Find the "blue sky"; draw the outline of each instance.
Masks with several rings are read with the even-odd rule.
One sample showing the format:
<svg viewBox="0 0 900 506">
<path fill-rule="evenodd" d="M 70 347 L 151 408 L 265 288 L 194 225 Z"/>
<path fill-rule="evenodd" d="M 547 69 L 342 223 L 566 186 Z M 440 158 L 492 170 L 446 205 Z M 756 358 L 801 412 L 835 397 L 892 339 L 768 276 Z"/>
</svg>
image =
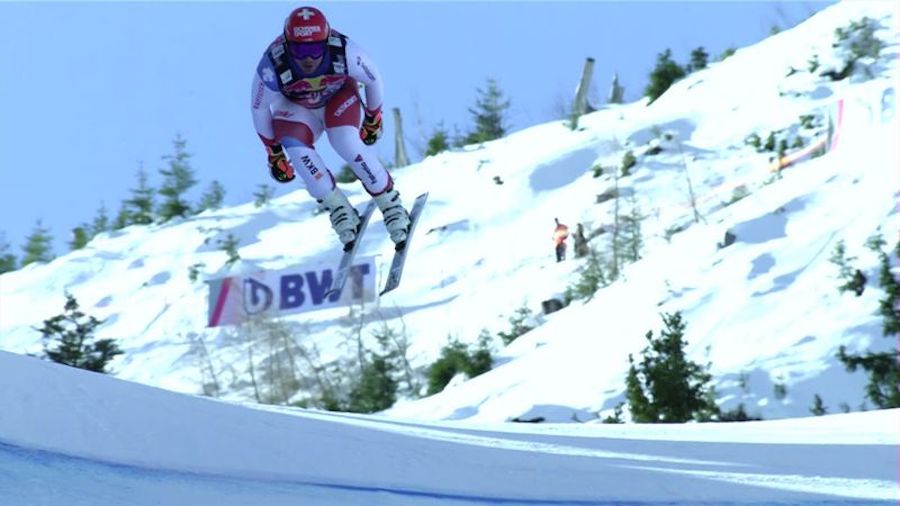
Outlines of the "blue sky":
<svg viewBox="0 0 900 506">
<path fill-rule="evenodd" d="M 0 3 L 0 96 L 4 100 L 0 121 L 0 232 L 16 256 L 39 218 L 51 231 L 57 256 L 66 252 L 71 229 L 92 220 L 103 202 L 112 217 L 136 185 L 135 174 L 142 165 L 156 187 L 176 134 L 184 137 L 199 182 L 189 196 L 195 202 L 213 179 L 226 186 L 226 205 L 248 202 L 261 183 L 273 186 L 249 114 L 249 84 L 258 59 L 297 3 L 201 2 L 186 3 L 114 2 Z M 358 41 L 375 59 L 385 80 L 386 134 L 378 148 L 384 160 L 394 159 L 390 108 L 401 108 L 407 151 L 418 162 L 428 137 L 439 123 L 466 132 L 471 126 L 469 110 L 488 77 L 494 77 L 512 104 L 507 117 L 512 131 L 559 118 L 562 104 L 572 97 L 586 56 L 596 58 L 593 79 L 597 97 L 605 98 L 613 73 L 618 73 L 628 101 L 639 99 L 657 54 L 670 47 L 677 62 L 687 63 L 691 49 L 703 45 L 714 58 L 729 47 L 744 47 L 767 37 L 773 26 L 790 27 L 833 2 L 331 2 L 318 4 L 335 27 Z M 343 165 L 323 138 L 317 146 L 331 167 Z M 278 185 L 278 196 L 298 187 Z"/>
</svg>

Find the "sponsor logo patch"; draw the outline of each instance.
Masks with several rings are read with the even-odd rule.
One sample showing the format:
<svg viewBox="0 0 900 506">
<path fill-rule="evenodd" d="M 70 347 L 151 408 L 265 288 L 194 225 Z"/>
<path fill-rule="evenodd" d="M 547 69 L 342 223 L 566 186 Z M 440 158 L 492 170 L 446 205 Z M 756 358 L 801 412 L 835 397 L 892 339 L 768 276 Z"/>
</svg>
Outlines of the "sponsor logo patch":
<svg viewBox="0 0 900 506">
<path fill-rule="evenodd" d="M 375 83 L 376 79 L 374 75 L 370 69 L 366 66 L 361 57 L 357 57 L 357 64 L 362 68 L 364 72 L 371 81 Z"/>
<path fill-rule="evenodd" d="M 374 184 L 376 182 L 376 178 L 374 174 L 373 174 L 368 166 L 364 161 L 361 155 L 358 154 L 354 159 L 355 162 L 359 163 L 361 167 L 369 179 L 370 183 Z"/>
<path fill-rule="evenodd" d="M 358 98 L 355 94 L 346 100 L 335 110 L 334 114 L 335 118 L 340 116 L 350 107 L 358 102 Z"/>
<path fill-rule="evenodd" d="M 264 93 L 265 85 L 264 83 L 260 82 L 257 88 L 254 98 L 252 106 L 253 109 L 257 109 L 261 106 L 262 98 Z"/>
<path fill-rule="evenodd" d="M 304 155 L 301 159 L 302 164 L 306 167 L 310 174 L 317 180 L 321 179 L 323 176 L 322 172 L 316 167 L 314 163 L 309 157 Z"/>
<path fill-rule="evenodd" d="M 293 37 L 308 37 L 314 34 L 323 32 L 322 31 L 321 27 L 317 25 L 311 26 L 299 26 L 293 28 Z"/>
</svg>

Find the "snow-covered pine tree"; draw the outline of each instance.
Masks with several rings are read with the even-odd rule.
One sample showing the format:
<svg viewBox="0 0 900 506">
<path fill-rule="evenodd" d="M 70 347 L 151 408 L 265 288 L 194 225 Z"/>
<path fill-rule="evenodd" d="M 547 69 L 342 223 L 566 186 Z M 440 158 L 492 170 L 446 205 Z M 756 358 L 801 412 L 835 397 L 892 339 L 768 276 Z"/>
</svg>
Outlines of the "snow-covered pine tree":
<svg viewBox="0 0 900 506">
<path fill-rule="evenodd" d="M 626 382 L 626 395 L 634 422 L 679 423 L 691 420 L 706 421 L 719 413 L 715 400 L 715 390 L 711 383 L 712 377 L 708 370 L 710 366 L 703 366 L 687 359 L 685 352 L 687 344 L 684 338 L 686 326 L 679 311 L 673 314 L 661 314 L 666 328 L 655 338 L 651 330 L 646 335 L 649 344 L 642 352 L 642 360 L 637 364 L 629 357 L 630 367 Z"/>
<path fill-rule="evenodd" d="M 651 103 L 657 99 L 677 81 L 686 75 L 686 70 L 673 60 L 671 49 L 666 49 L 664 52 L 657 55 L 657 62 L 649 77 L 649 82 L 645 89 L 644 94 L 649 98 Z"/>
<path fill-rule="evenodd" d="M 851 373 L 860 367 L 870 375 L 866 388 L 866 396 L 879 408 L 884 409 L 900 407 L 900 349 L 894 349 L 882 352 L 869 352 L 859 355 L 848 354 L 845 347 L 841 345 L 837 357 Z M 886 294 L 879 302 L 879 312 L 883 318 L 882 328 L 884 336 L 896 339 L 900 332 L 900 282 L 892 272 L 892 262 L 889 253 L 883 250 L 884 241 L 875 242 L 880 261 L 880 269 L 879 284 Z M 894 251 L 896 256 L 900 256 L 900 241 Z"/>
<path fill-rule="evenodd" d="M 107 373 L 107 365 L 114 357 L 123 353 L 113 339 L 103 339 L 95 340 L 94 333 L 103 322 L 80 311 L 78 302 L 72 294 L 66 293 L 65 312 L 44 321 L 42 328 L 36 329 L 42 334 L 45 357 L 57 363 L 101 373 Z"/>
</svg>

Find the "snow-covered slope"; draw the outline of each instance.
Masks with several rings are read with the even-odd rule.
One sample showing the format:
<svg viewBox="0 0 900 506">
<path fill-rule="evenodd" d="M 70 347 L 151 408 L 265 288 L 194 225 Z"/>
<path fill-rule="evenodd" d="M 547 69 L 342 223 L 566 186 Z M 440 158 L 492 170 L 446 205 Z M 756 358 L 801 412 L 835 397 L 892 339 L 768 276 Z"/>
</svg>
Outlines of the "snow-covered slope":
<svg viewBox="0 0 900 506">
<path fill-rule="evenodd" d="M 329 414 L 288 408 L 261 410 L 175 393 L 0 351 L 0 406 L 0 504 L 59 506 L 84 505 L 267 505 L 592 504 L 652 503 L 685 504 L 779 503 L 810 504 L 897 500 L 896 478 L 899 410 L 834 415 L 818 418 L 730 424 L 680 425 L 667 427 L 588 425 L 521 426 L 509 424 L 407 423 L 381 418 Z"/>
<path fill-rule="evenodd" d="M 805 415 L 816 392 L 832 413 L 843 403 L 856 411 L 863 402 L 864 375 L 847 373 L 834 357 L 841 344 L 851 351 L 892 348 L 895 340 L 881 337 L 876 257 L 863 246 L 869 236 L 880 231 L 892 246 L 898 235 L 897 193 L 900 188 L 896 100 L 898 17 L 893 3 L 847 2 L 828 8 L 806 22 L 683 79 L 650 107 L 644 102 L 610 107 L 583 117 L 576 132 L 559 122 L 535 126 L 490 143 L 432 157 L 393 173 L 408 203 L 418 192 L 431 192 L 401 288 L 363 312 L 369 330 L 386 323 L 407 333 L 413 366 L 430 365 L 449 336 L 474 343 L 482 330 L 506 331 L 509 317 L 523 305 L 538 313 L 541 301 L 560 293 L 577 279 L 582 260 L 554 263 L 551 240 L 554 218 L 594 230 L 611 225 L 613 201 L 597 204 L 597 197 L 615 185 L 611 169 L 595 179 L 592 166 L 617 167 L 628 148 L 639 157 L 632 174 L 618 181 L 624 207 L 635 205 L 645 217 L 643 259 L 626 267 L 623 278 L 594 297 L 532 322 L 540 325 L 505 349 L 495 342 L 499 358 L 493 371 L 422 400 L 400 402 L 388 415 L 424 419 L 465 418 L 487 422 L 534 416 L 556 421 L 587 420 L 621 402 L 628 354 L 640 352 L 647 331 L 661 328 L 660 312 L 683 312 L 692 359 L 710 362 L 724 409 L 743 403 L 766 418 Z M 249 399 L 248 388 L 239 389 L 247 359 L 228 344 L 222 329 L 206 329 L 207 287 L 189 278 L 189 268 L 202 263 L 201 272 L 212 277 L 227 260 L 216 244 L 231 234 L 240 240 L 240 255 L 247 264 L 271 269 L 336 261 L 338 247 L 325 217 L 313 215 L 315 203 L 300 189 L 260 210 L 249 204 L 206 213 L 178 223 L 131 228 L 99 236 L 83 250 L 0 277 L 0 348 L 19 353 L 40 352 L 40 321 L 62 312 L 65 290 L 76 296 L 85 312 L 106 321 L 97 336 L 117 339 L 126 353 L 113 364 L 117 377 L 191 394 L 199 391 L 203 372 L 188 352 L 198 338 L 206 342 L 216 366 L 233 375 L 231 399 Z M 799 116 L 833 108 L 839 99 L 843 105 L 839 141 L 834 152 L 788 168 L 779 180 L 772 177 L 769 157 L 744 144 L 748 135 L 778 131 L 810 141 L 825 129 L 801 130 Z M 834 30 L 865 15 L 880 21 L 886 46 L 878 63 L 869 67 L 874 76 L 834 82 L 802 70 L 815 54 L 826 66 L 834 57 Z M 355 325 L 345 308 L 289 317 L 303 326 L 302 340 L 330 360 L 349 353 L 343 344 Z M 870 281 L 862 297 L 837 293 L 836 269 L 827 258 L 841 239 Z M 386 256 L 391 246 L 377 216 L 360 254 Z M 345 187 L 354 204 L 366 198 L 360 187 Z M 662 137 L 660 154 L 645 154 L 656 136 Z M 718 247 L 728 229 L 737 236 L 734 245 Z M 737 188 L 750 194 L 727 206 Z M 784 399 L 774 396 L 775 383 L 787 387 Z M 602 248 L 609 235 L 599 235 L 591 244 Z M 700 219 L 695 219 L 688 181 Z"/>
</svg>

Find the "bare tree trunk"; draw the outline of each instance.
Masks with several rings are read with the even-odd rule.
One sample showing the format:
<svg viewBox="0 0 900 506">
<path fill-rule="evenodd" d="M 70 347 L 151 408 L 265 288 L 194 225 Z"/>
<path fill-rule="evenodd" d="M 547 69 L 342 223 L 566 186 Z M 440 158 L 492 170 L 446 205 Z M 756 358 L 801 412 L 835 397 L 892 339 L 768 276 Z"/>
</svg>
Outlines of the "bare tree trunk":
<svg viewBox="0 0 900 506">
<path fill-rule="evenodd" d="M 640 259 L 640 253 L 643 244 L 641 230 L 641 222 L 644 218 L 640 213 L 637 204 L 636 196 L 633 192 L 629 198 L 631 205 L 631 212 L 629 218 L 629 226 L 631 227 L 629 231 L 629 244 L 631 260 L 636 261 Z"/>
<path fill-rule="evenodd" d="M 314 345 L 312 351 L 302 346 L 298 348 L 298 352 L 301 357 L 308 365 L 312 372 L 314 380 L 319 390 L 319 394 L 323 395 L 327 392 L 335 392 L 335 387 L 326 376 L 323 377 L 322 371 L 324 367 L 321 363 L 319 354 L 317 349 Z"/>
<path fill-rule="evenodd" d="M 682 165 L 688 186 L 690 202 L 693 212 L 694 222 L 698 224 L 701 220 L 705 221 L 699 213 L 697 209 L 696 201 L 696 197 L 694 193 L 692 182 L 680 141 L 677 144 L 681 157 Z"/>
<path fill-rule="evenodd" d="M 205 343 L 201 337 L 194 333 L 190 333 L 188 339 L 191 341 L 194 352 L 200 354 L 199 358 L 201 362 L 201 377 L 202 387 L 205 395 L 209 395 L 213 397 L 218 397 L 221 393 L 221 388 L 215 368 Z M 209 384 L 204 380 L 208 377 L 210 380 Z M 207 385 L 212 389 L 207 392 Z"/>
<path fill-rule="evenodd" d="M 285 404 L 290 397 L 289 388 L 289 378 L 285 367 L 283 350 L 280 348 L 281 342 L 277 330 L 269 328 L 269 360 L 271 375 L 271 381 L 274 392 L 277 392 L 278 398 L 281 404 Z"/>
<path fill-rule="evenodd" d="M 587 101 L 587 97 L 593 71 L 594 59 L 589 57 L 585 61 L 580 82 L 576 92 L 571 122 L 571 128 L 574 130 L 577 126 L 579 117 L 587 112 L 589 108 Z"/>
<path fill-rule="evenodd" d="M 614 217 L 612 243 L 613 263 L 613 268 L 611 274 L 611 280 L 615 280 L 619 278 L 620 256 L 620 228 L 619 205 L 620 200 L 618 183 L 620 176 L 620 172 L 617 168 L 615 172 L 614 182 L 615 186 L 614 199 Z"/>
<path fill-rule="evenodd" d="M 409 341 L 406 336 L 406 328 L 404 323 L 402 333 L 400 336 L 391 334 L 392 341 L 397 350 L 403 366 L 404 376 L 409 392 L 416 394 L 418 394 L 419 387 L 418 382 L 415 381 L 412 368 L 408 358 Z"/>
<path fill-rule="evenodd" d="M 253 350 L 253 343 L 249 341 L 247 350 L 248 354 L 248 366 L 252 384 L 254 392 L 254 396 L 257 403 L 261 403 L 262 401 L 256 377 L 255 370 Z"/>
<path fill-rule="evenodd" d="M 612 104 L 621 104 L 623 100 L 624 94 L 624 88 L 619 84 L 618 75 L 614 74 L 613 80 L 612 82 L 608 99 L 608 102 Z"/>
<path fill-rule="evenodd" d="M 290 371 L 290 375 L 294 383 L 297 383 L 298 375 L 294 354 L 294 348 L 296 347 L 296 343 L 294 342 L 293 335 L 286 323 L 283 328 L 280 328 L 284 351 L 287 357 Z"/>
<path fill-rule="evenodd" d="M 403 137 L 402 122 L 400 110 L 399 108 L 393 108 L 394 123 L 395 129 L 395 167 L 403 167 L 409 165 L 409 160 L 406 153 Z"/>
<path fill-rule="evenodd" d="M 364 312 L 365 304 L 361 302 L 358 318 L 355 318 L 353 322 L 355 326 L 352 337 L 355 341 L 357 350 L 358 369 L 362 370 L 366 362 L 365 352 L 366 350 L 362 338 L 362 331 L 364 326 L 365 320 Z"/>
<path fill-rule="evenodd" d="M 401 325 L 401 333 L 398 335 L 393 332 L 387 332 L 397 352 L 403 366 L 404 379 L 410 392 L 417 394 L 419 393 L 419 384 L 415 380 L 414 373 L 408 358 L 408 350 L 410 346 L 407 336 L 407 329 L 401 313 L 400 317 Z M 387 328 L 387 322 L 379 310 L 378 314 L 383 323 Z"/>
<path fill-rule="evenodd" d="M 254 393 L 254 398 L 257 403 L 262 403 L 263 401 L 256 372 L 254 349 L 258 332 L 255 320 L 250 319 L 243 322 L 236 327 L 235 334 L 235 341 L 240 344 L 246 346 L 246 350 L 248 362 L 247 367 Z"/>
</svg>

